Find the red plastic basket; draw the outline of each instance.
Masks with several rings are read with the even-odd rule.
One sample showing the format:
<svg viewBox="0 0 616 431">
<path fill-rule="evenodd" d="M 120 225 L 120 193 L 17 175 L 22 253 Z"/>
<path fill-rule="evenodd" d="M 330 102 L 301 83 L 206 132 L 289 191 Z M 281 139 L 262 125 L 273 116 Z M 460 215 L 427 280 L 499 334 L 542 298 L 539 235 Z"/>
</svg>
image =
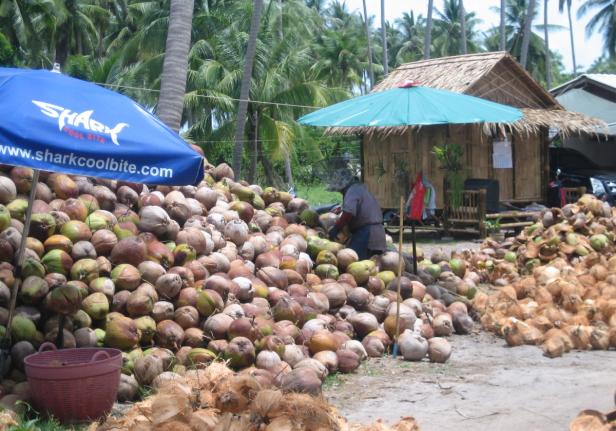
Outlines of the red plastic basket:
<svg viewBox="0 0 616 431">
<path fill-rule="evenodd" d="M 25 358 L 25 369 L 28 380 L 33 406 L 40 411 L 44 411 L 52 415 L 62 422 L 77 422 L 95 420 L 109 413 L 117 396 L 122 362 L 122 356 L 120 350 L 108 348 L 78 348 L 57 350 L 53 343 L 44 343 L 37 352 Z"/>
</svg>

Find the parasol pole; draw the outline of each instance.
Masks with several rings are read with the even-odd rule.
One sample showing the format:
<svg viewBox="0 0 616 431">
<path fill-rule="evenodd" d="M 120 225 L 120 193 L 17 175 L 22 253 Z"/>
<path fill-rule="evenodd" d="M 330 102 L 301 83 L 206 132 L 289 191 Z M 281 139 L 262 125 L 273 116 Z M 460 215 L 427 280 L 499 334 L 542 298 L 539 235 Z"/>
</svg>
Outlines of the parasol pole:
<svg viewBox="0 0 616 431">
<path fill-rule="evenodd" d="M 412 246 L 413 268 L 413 272 L 416 276 L 417 274 L 417 261 L 416 242 L 416 238 L 415 221 L 411 219 L 411 226 L 412 242 Z"/>
<path fill-rule="evenodd" d="M 402 195 L 400 198 L 399 227 L 399 242 L 398 255 L 399 253 L 398 271 L 397 275 L 398 279 L 397 289 L 396 308 L 395 331 L 395 337 L 393 351 L 393 357 L 396 358 L 398 353 L 399 324 L 400 310 L 401 288 L 401 281 L 403 261 L 402 249 L 403 243 L 403 229 L 404 213 L 403 215 L 404 207 L 404 198 Z"/>
<path fill-rule="evenodd" d="M 10 348 L 10 338 L 11 326 L 15 311 L 17 295 L 21 284 L 21 274 L 24 257 L 25 255 L 26 243 L 29 233 L 33 209 L 33 205 L 36 194 L 36 188 L 38 183 L 40 171 L 36 169 L 33 169 L 32 183 L 27 206 L 24 225 L 23 229 L 14 272 L 15 278 L 11 291 L 11 295 L 9 309 L 9 313 L 7 322 L 5 335 L 1 342 L 3 348 Z"/>
</svg>

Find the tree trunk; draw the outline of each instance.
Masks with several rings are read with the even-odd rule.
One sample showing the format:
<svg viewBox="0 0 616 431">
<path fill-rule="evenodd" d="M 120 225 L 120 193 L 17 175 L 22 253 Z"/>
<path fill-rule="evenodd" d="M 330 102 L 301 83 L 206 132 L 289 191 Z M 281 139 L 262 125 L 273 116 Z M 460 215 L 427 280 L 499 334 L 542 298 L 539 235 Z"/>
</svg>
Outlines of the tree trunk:
<svg viewBox="0 0 616 431">
<path fill-rule="evenodd" d="M 363 0 L 363 4 L 364 22 L 367 40 L 368 61 L 368 65 L 369 69 L 368 68 L 370 83 L 369 89 L 371 90 L 374 84 L 374 75 L 372 59 L 372 53 L 371 38 L 368 21 L 367 13 L 366 0 Z"/>
<path fill-rule="evenodd" d="M 241 179 L 241 163 L 242 159 L 244 135 L 250 88 L 254 59 L 256 52 L 256 45 L 260 21 L 261 14 L 263 6 L 263 0 L 254 0 L 251 21 L 249 37 L 247 44 L 243 73 L 240 91 L 240 98 L 236 123 L 235 139 L 235 143 L 233 155 L 233 169 L 236 180 Z"/>
<path fill-rule="evenodd" d="M 381 33 L 383 52 L 382 58 L 384 73 L 385 76 L 388 75 L 388 61 L 387 42 L 386 31 L 385 8 L 385 0 L 381 0 Z"/>
<path fill-rule="evenodd" d="M 264 174 L 265 174 L 268 185 L 280 189 L 283 187 L 283 182 L 279 175 L 274 171 L 274 168 L 269 159 L 263 152 L 263 146 L 261 141 L 257 140 L 258 155 L 264 170 Z"/>
<path fill-rule="evenodd" d="M 175 131 L 180 129 L 183 110 L 188 64 L 188 56 L 191 40 L 192 21 L 194 5 L 194 0 L 171 0 L 170 6 L 169 23 L 161 82 L 161 87 L 156 112 L 159 118 L 167 125 Z"/>
<path fill-rule="evenodd" d="M 289 189 L 293 187 L 293 182 L 292 169 L 291 164 L 290 155 L 286 149 L 284 151 L 284 161 L 285 177 L 287 184 L 287 186 Z"/>
<path fill-rule="evenodd" d="M 532 30 L 532 21 L 534 16 L 535 4 L 535 0 L 529 0 L 525 20 L 523 32 L 523 36 L 521 49 L 520 62 L 525 69 L 527 66 L 528 52 L 529 48 L 530 38 Z"/>
<path fill-rule="evenodd" d="M 500 31 L 499 29 L 500 36 L 500 40 L 499 47 L 500 51 L 506 51 L 506 30 L 505 26 L 506 14 L 506 0 L 500 0 Z"/>
<path fill-rule="evenodd" d="M 569 26 L 570 38 L 571 50 L 573 67 L 573 71 L 574 77 L 577 76 L 577 67 L 575 51 L 574 36 L 573 30 L 573 26 L 571 14 L 571 1 L 567 1 L 567 9 Z"/>
<path fill-rule="evenodd" d="M 549 42 L 548 19 L 548 0 L 544 0 L 544 28 L 545 50 L 545 58 L 546 80 L 546 89 L 550 90 L 552 83 L 551 57 Z"/>
<path fill-rule="evenodd" d="M 280 11 L 279 27 L 278 32 L 279 30 L 279 36 L 281 40 L 282 40 L 284 36 L 283 23 L 283 7 L 282 0 L 278 0 L 279 11 Z"/>
<path fill-rule="evenodd" d="M 461 24 L 461 50 L 462 54 L 467 54 L 468 51 L 467 44 L 466 30 L 465 11 L 463 0 L 459 0 L 460 26 Z"/>
<path fill-rule="evenodd" d="M 255 183 L 256 174 L 257 170 L 258 152 L 257 144 L 258 138 L 258 111 L 255 111 L 253 115 L 253 119 L 252 123 L 253 127 L 249 131 L 248 142 L 251 148 L 250 153 L 250 163 L 247 177 L 247 181 L 251 184 Z"/>
<path fill-rule="evenodd" d="M 428 5 L 426 25 L 424 41 L 424 59 L 430 59 L 431 43 L 432 20 L 433 10 L 433 0 L 428 0 Z"/>
</svg>

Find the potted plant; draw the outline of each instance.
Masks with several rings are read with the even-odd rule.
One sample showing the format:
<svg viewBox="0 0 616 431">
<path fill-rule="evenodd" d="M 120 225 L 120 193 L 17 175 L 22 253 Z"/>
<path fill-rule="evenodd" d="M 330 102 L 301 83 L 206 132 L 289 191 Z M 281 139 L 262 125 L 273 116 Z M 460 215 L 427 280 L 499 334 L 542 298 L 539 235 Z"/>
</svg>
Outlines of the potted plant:
<svg viewBox="0 0 616 431">
<path fill-rule="evenodd" d="M 505 234 L 501 229 L 500 218 L 493 220 L 486 220 L 485 223 L 486 229 L 491 239 L 497 242 L 503 242 L 505 238 Z"/>
</svg>

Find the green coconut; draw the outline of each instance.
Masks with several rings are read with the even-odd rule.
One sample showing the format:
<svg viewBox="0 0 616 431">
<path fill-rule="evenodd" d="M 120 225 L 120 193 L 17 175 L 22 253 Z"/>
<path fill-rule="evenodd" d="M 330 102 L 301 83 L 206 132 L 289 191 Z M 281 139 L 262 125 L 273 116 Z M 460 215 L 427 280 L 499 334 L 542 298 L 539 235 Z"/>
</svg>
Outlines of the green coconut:
<svg viewBox="0 0 616 431">
<path fill-rule="evenodd" d="M 590 244 L 592 248 L 596 251 L 601 251 L 607 247 L 609 243 L 609 241 L 606 235 L 602 234 L 595 234 L 590 237 Z"/>
<path fill-rule="evenodd" d="M 84 328 L 92 326 L 92 319 L 85 311 L 80 309 L 71 315 L 71 319 L 75 328 Z"/>
<path fill-rule="evenodd" d="M 86 241 L 90 240 L 92 236 L 92 232 L 86 223 L 76 220 L 70 220 L 61 227 L 60 232 L 63 235 L 68 238 L 74 243 L 81 241 Z"/>
<path fill-rule="evenodd" d="M 128 221 L 123 221 L 113 226 L 112 232 L 117 236 L 118 240 L 119 241 L 126 238 L 138 235 L 138 229 L 134 222 Z"/>
<path fill-rule="evenodd" d="M 263 191 L 262 197 L 266 205 L 270 205 L 271 203 L 278 202 L 280 199 L 280 194 L 278 190 L 272 187 L 266 187 Z"/>
<path fill-rule="evenodd" d="M 339 273 L 337 266 L 330 264 L 320 264 L 315 269 L 315 274 L 322 279 L 328 278 L 333 279 L 338 279 Z"/>
<path fill-rule="evenodd" d="M 218 357 L 215 353 L 210 350 L 203 348 L 192 348 L 188 355 L 187 362 L 187 366 L 192 365 L 202 364 L 206 364 L 213 361 Z"/>
<path fill-rule="evenodd" d="M 142 345 L 148 345 L 152 343 L 153 338 L 156 333 L 156 323 L 152 317 L 148 316 L 143 316 L 133 320 L 134 321 L 141 335 L 139 342 Z"/>
<path fill-rule="evenodd" d="M 253 207 L 258 210 L 263 210 L 265 207 L 265 203 L 263 199 L 257 194 L 255 194 L 255 195 L 251 201 L 252 202 L 250 202 Z"/>
<path fill-rule="evenodd" d="M 46 253 L 41 260 L 41 262 L 45 268 L 48 273 L 58 273 L 67 276 L 69 273 L 73 265 L 73 260 L 69 254 L 62 250 L 57 249 L 53 249 Z"/>
<path fill-rule="evenodd" d="M 11 216 L 10 212 L 6 206 L 2 205 L 0 205 L 0 231 L 2 231 L 9 227 L 11 224 Z"/>
<path fill-rule="evenodd" d="M 105 336 L 106 335 L 104 330 L 100 328 L 97 328 L 93 331 L 95 331 L 95 335 L 97 340 L 97 347 L 102 347 L 104 346 L 104 342 Z"/>
<path fill-rule="evenodd" d="M 39 303 L 49 293 L 49 286 L 43 277 L 36 276 L 27 276 L 20 287 L 19 296 L 21 300 L 24 304 L 30 305 Z"/>
<path fill-rule="evenodd" d="M 504 256 L 504 260 L 510 263 L 516 263 L 517 259 L 517 256 L 515 252 L 509 251 L 507 252 L 506 252 Z"/>
<path fill-rule="evenodd" d="M 70 275 L 72 280 L 78 280 L 88 284 L 92 281 L 99 277 L 99 272 L 98 265 L 95 259 L 85 258 L 87 259 L 81 259 L 74 263 L 70 271 Z"/>
<path fill-rule="evenodd" d="M 375 262 L 371 260 L 361 260 L 363 261 L 354 262 L 350 264 L 347 268 L 347 273 L 351 274 L 355 280 L 358 285 L 364 285 L 368 281 L 369 277 L 377 274 Z"/>
<path fill-rule="evenodd" d="M 132 375 L 133 373 L 134 367 L 134 363 L 127 352 L 122 352 L 122 365 L 121 370 L 122 374 L 128 375 Z"/>
<path fill-rule="evenodd" d="M 17 314 L 19 315 L 14 316 L 11 325 L 11 336 L 13 342 L 26 341 L 32 342 L 35 340 L 37 331 L 36 326 L 33 321 L 29 319 L 23 315 Z"/>
<path fill-rule="evenodd" d="M 104 342 L 106 346 L 123 350 L 132 348 L 139 343 L 141 336 L 137 325 L 133 319 L 123 316 L 117 316 L 117 317 L 107 322 L 105 329 L 105 337 Z"/>
<path fill-rule="evenodd" d="M 75 285 L 65 284 L 55 288 L 46 296 L 46 307 L 56 313 L 67 315 L 74 313 L 78 310 L 82 302 L 82 295 L 80 290 Z"/>
<path fill-rule="evenodd" d="M 49 251 L 55 249 L 59 249 L 64 251 L 67 253 L 71 253 L 73 246 L 73 242 L 67 237 L 63 235 L 55 234 L 50 237 L 44 241 L 44 247 L 45 251 Z"/>
<path fill-rule="evenodd" d="M 442 271 L 440 265 L 436 264 L 430 264 L 425 267 L 426 272 L 435 278 L 438 278 Z"/>
<path fill-rule="evenodd" d="M 181 266 L 187 263 L 196 259 L 196 252 L 194 248 L 188 244 L 177 244 L 173 251 L 174 257 L 174 265 Z"/>
<path fill-rule="evenodd" d="M 338 262 L 335 254 L 332 252 L 328 250 L 323 250 L 318 253 L 318 254 L 316 258 L 316 263 L 317 265 L 326 264 L 338 265 Z"/>
<path fill-rule="evenodd" d="M 31 258 L 27 258 L 22 265 L 22 277 L 27 278 L 25 277 L 34 276 L 41 277 L 41 278 L 45 276 L 45 268 L 41 262 L 37 260 Z"/>
<path fill-rule="evenodd" d="M 220 311 L 224 308 L 224 302 L 221 297 L 216 291 L 206 289 L 198 291 L 196 305 L 197 310 L 204 316 L 208 317 L 213 314 Z"/>
<path fill-rule="evenodd" d="M 319 215 L 315 210 L 308 208 L 309 209 L 304 209 L 299 215 L 299 219 L 301 223 L 306 225 L 310 227 L 317 227 L 319 224 Z"/>
<path fill-rule="evenodd" d="M 109 302 L 105 294 L 99 292 L 95 292 L 84 299 L 82 303 L 82 309 L 94 320 L 101 320 L 105 318 L 109 312 Z"/>
<path fill-rule="evenodd" d="M 28 205 L 28 201 L 21 198 L 17 198 L 11 202 L 6 205 L 12 219 L 13 218 L 19 220 L 23 222 L 25 217 L 25 215 Z"/>
<path fill-rule="evenodd" d="M 376 277 L 383 281 L 383 282 L 386 287 L 396 276 L 396 274 L 392 271 L 380 271 L 382 272 L 377 273 Z"/>
<path fill-rule="evenodd" d="M 452 272 L 457 276 L 461 278 L 463 278 L 466 273 L 467 268 L 467 264 L 465 260 L 455 258 L 450 260 L 449 265 L 451 269 Z"/>
<path fill-rule="evenodd" d="M 90 229 L 93 232 L 104 229 L 112 229 L 113 227 L 111 222 L 107 216 L 99 211 L 95 211 L 86 217 L 85 223 Z"/>
</svg>

